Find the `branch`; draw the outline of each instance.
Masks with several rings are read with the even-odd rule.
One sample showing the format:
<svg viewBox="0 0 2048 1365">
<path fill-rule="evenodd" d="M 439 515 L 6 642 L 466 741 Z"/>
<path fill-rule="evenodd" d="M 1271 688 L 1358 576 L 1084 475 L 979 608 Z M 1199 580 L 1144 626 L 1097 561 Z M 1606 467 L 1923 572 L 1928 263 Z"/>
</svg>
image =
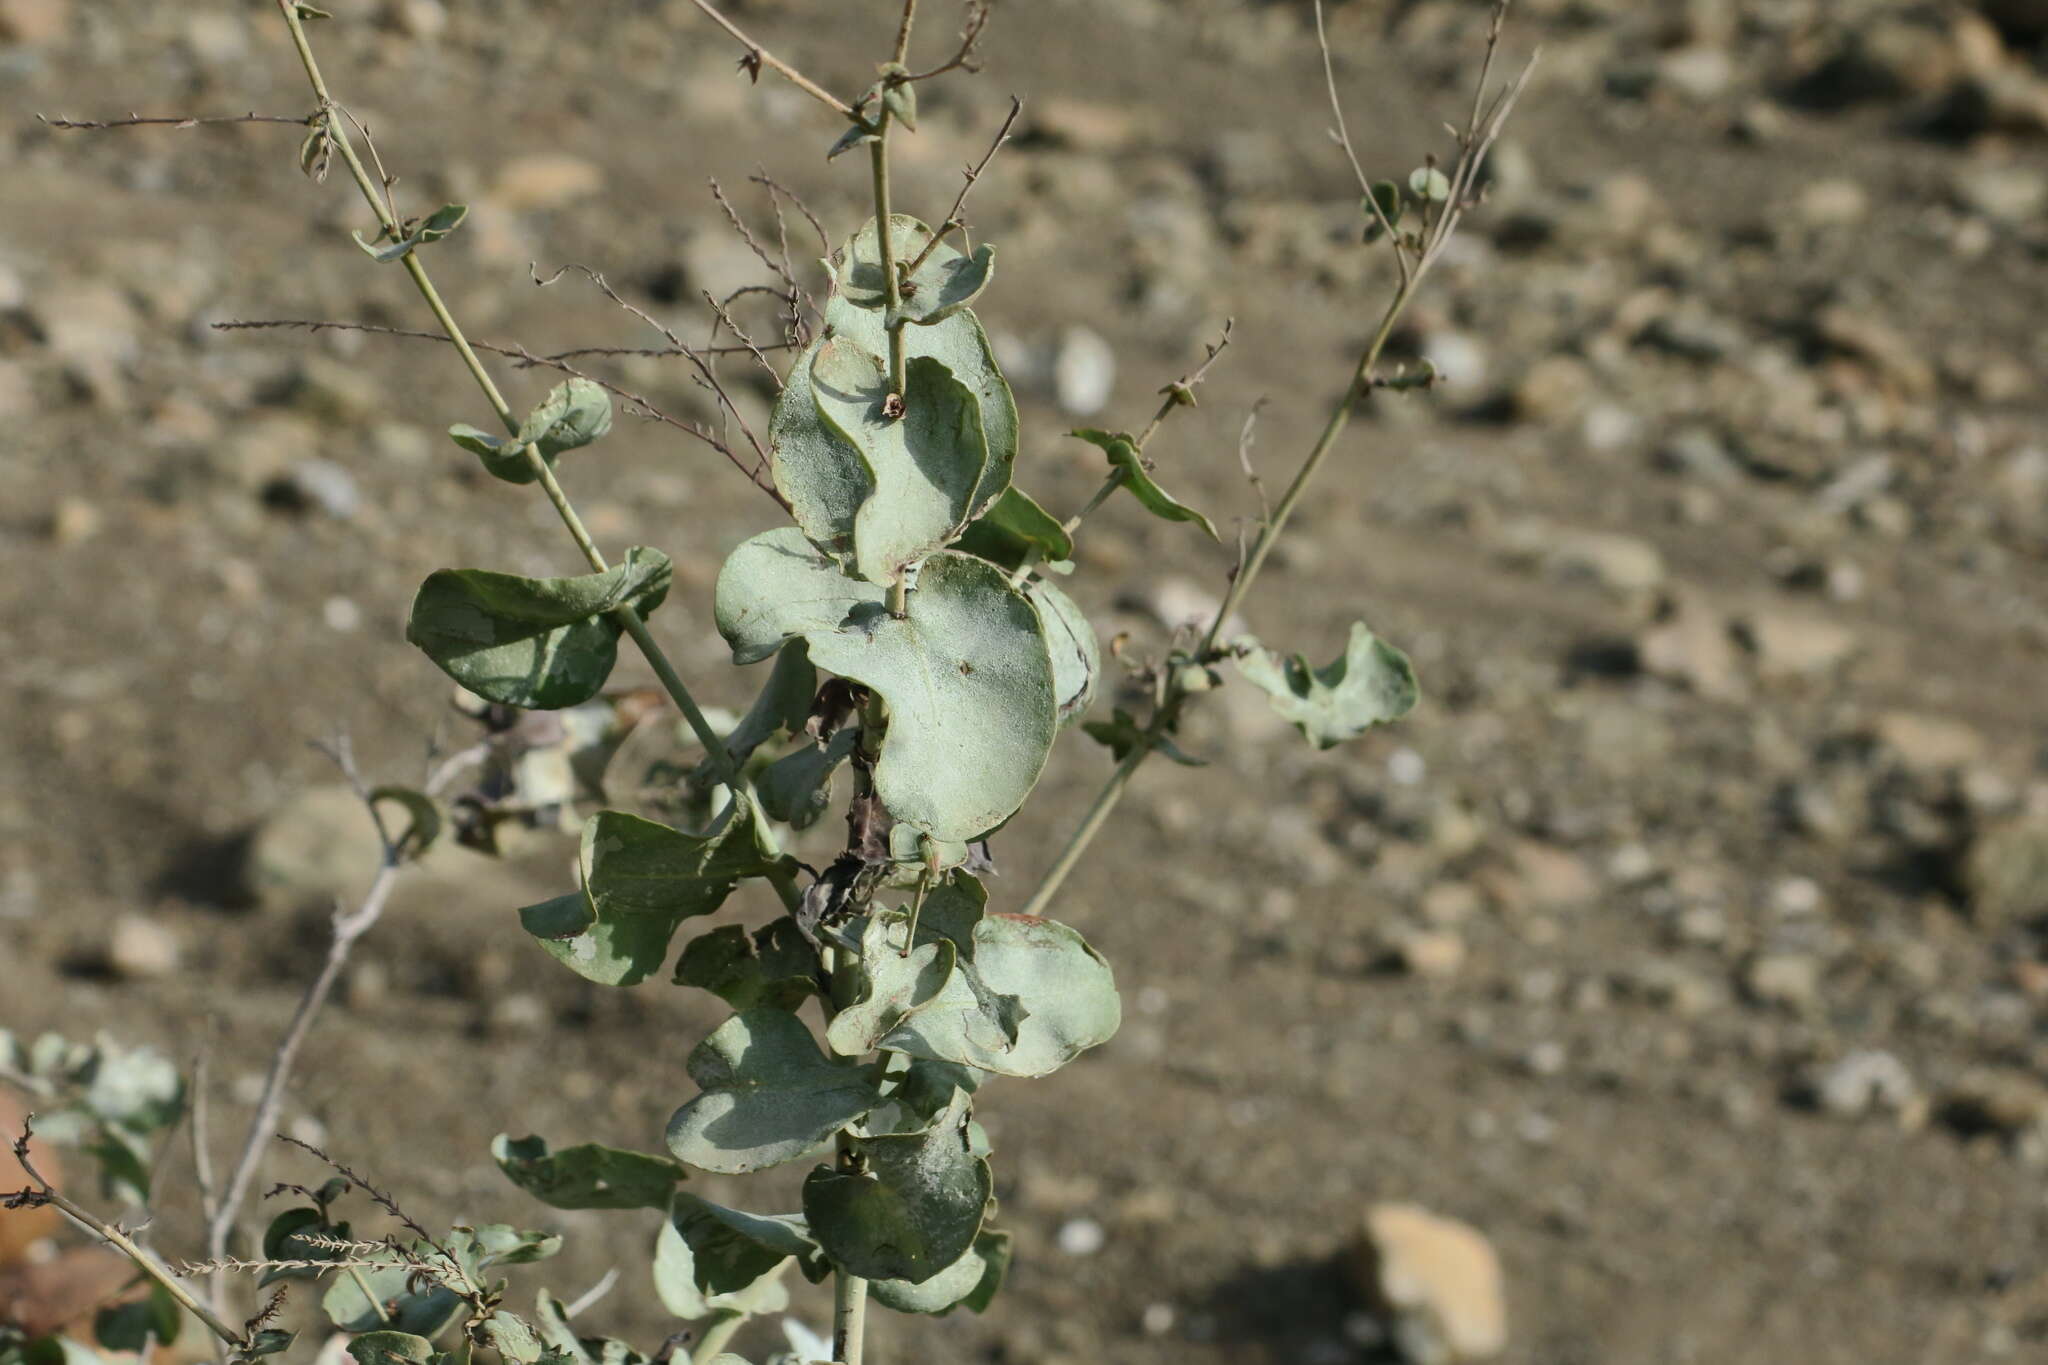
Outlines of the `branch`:
<svg viewBox="0 0 2048 1365">
<path fill-rule="evenodd" d="M 698 9 L 748 50 L 739 65 L 757 82 L 763 66 L 774 70 L 796 87 L 843 117 L 853 118 L 853 108 L 805 76 L 802 72 L 775 56 L 748 36 L 706 0 L 692 0 Z"/>
<path fill-rule="evenodd" d="M 1007 142 L 1023 107 L 1021 100 L 1012 96 L 1010 109 L 989 149 L 977 163 L 964 171 L 964 183 L 951 208 L 922 251 L 904 269 L 904 274 L 913 275 L 932 253 L 945 236 L 968 225 L 962 215 L 966 199 L 981 175 L 996 154 Z"/>
<path fill-rule="evenodd" d="M 34 1186 L 5 1197 L 4 1206 L 10 1209 L 53 1206 L 76 1224 L 101 1238 L 129 1259 L 139 1270 L 159 1284 L 179 1305 L 194 1316 L 227 1345 L 241 1351 L 249 1345 L 248 1337 L 231 1329 L 194 1294 L 176 1275 L 119 1229 L 101 1219 L 57 1190 L 34 1166 L 29 1155 L 29 1142 L 33 1135 L 32 1113 L 24 1122 L 21 1133 L 13 1142 L 13 1156 Z"/>
<path fill-rule="evenodd" d="M 910 74 L 902 78 L 905 83 L 924 81 L 957 70 L 980 71 L 977 46 L 990 17 L 990 7 L 986 0 L 968 0 L 960 47 L 954 56 L 945 63 L 923 72 Z M 899 38 L 896 60 L 900 63 L 905 57 L 910 16 L 906 11 L 903 34 Z"/>
<path fill-rule="evenodd" d="M 161 126 L 176 129 L 244 124 L 286 124 L 304 126 L 314 123 L 319 118 L 319 114 L 294 116 L 261 115 L 252 112 L 234 116 L 141 116 L 132 114 L 125 118 L 110 120 L 77 120 L 49 117 L 39 113 L 35 115 L 37 120 L 51 129 L 89 131 Z"/>
</svg>

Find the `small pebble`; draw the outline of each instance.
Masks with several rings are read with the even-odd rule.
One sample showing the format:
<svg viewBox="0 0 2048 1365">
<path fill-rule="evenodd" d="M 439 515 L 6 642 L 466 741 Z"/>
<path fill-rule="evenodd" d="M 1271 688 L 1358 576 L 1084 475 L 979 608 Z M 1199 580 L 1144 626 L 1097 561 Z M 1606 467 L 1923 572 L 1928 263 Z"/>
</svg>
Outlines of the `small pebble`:
<svg viewBox="0 0 2048 1365">
<path fill-rule="evenodd" d="M 1089 1218 L 1072 1218 L 1063 1223 L 1056 1233 L 1056 1245 L 1061 1252 L 1069 1256 L 1082 1257 L 1094 1255 L 1101 1250 L 1107 1240 L 1105 1230 L 1099 1222 Z"/>
<path fill-rule="evenodd" d="M 108 942 L 107 959 L 109 969 L 118 977 L 133 980 L 145 980 L 169 976 L 177 970 L 181 955 L 179 941 L 170 930 L 155 920 L 138 914 L 125 914 L 115 922 Z"/>
</svg>

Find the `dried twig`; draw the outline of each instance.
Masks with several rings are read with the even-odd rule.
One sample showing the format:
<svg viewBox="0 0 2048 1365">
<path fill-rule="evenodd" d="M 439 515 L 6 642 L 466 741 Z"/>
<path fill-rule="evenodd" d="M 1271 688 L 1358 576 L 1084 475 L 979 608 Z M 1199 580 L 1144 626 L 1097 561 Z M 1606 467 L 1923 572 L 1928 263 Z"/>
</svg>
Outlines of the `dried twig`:
<svg viewBox="0 0 2048 1365">
<path fill-rule="evenodd" d="M 775 56 L 747 35 L 706 0 L 692 0 L 698 9 L 748 50 L 739 65 L 757 82 L 764 67 L 774 70 L 798 88 L 842 116 L 851 118 L 854 112 L 852 107 L 827 91 L 788 63 Z"/>
<path fill-rule="evenodd" d="M 0 1207 L 11 1209 L 53 1206 L 77 1225 L 101 1238 L 129 1259 L 143 1273 L 159 1284 L 178 1304 L 205 1324 L 222 1342 L 238 1350 L 247 1348 L 249 1338 L 229 1327 L 216 1313 L 209 1309 L 177 1275 L 115 1225 L 107 1223 L 56 1189 L 34 1166 L 29 1153 L 33 1115 L 28 1116 L 12 1147 L 14 1157 L 33 1185 L 0 1200 Z"/>
<path fill-rule="evenodd" d="M 261 115 L 251 112 L 232 116 L 141 116 L 132 114 L 125 118 L 110 120 L 78 120 L 50 117 L 37 113 L 35 118 L 47 127 L 57 130 L 105 130 L 160 126 L 174 129 L 245 124 L 282 124 L 306 126 L 318 118 L 318 114 L 293 116 Z"/>
<path fill-rule="evenodd" d="M 990 17 L 991 8 L 987 0 L 968 0 L 959 49 L 948 61 L 929 70 L 908 75 L 902 79 L 907 83 L 928 80 L 955 70 L 965 70 L 971 73 L 980 71 L 977 46 Z M 896 60 L 902 61 L 907 44 L 900 36 Z M 905 28 L 907 34 L 907 16 Z"/>
<path fill-rule="evenodd" d="M 934 251 L 941 240 L 952 232 L 966 227 L 968 223 L 962 215 L 966 199 L 981 175 L 997 153 L 1008 141 L 1022 109 L 1022 101 L 1013 96 L 1009 111 L 990 146 L 979 162 L 964 170 L 964 182 L 952 206 L 926 246 L 902 271 L 906 276 L 914 273 Z"/>
<path fill-rule="evenodd" d="M 1257 421 L 1268 400 L 1263 396 L 1256 400 L 1247 414 L 1240 432 L 1238 451 L 1240 466 L 1248 482 L 1258 496 L 1261 506 L 1261 525 L 1271 520 L 1271 509 L 1264 486 L 1253 465 L 1251 455 Z"/>
</svg>

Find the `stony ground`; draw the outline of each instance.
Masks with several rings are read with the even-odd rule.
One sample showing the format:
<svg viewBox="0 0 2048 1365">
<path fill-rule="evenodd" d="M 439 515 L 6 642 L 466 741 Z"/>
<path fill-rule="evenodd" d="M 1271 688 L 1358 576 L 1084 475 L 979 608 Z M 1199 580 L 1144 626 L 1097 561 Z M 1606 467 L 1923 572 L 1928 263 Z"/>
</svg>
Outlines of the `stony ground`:
<svg viewBox="0 0 2048 1365">
<path fill-rule="evenodd" d="M 1436 393 L 1385 399 L 1355 431 L 1248 612 L 1259 635 L 1328 658 L 1359 613 L 1417 657 L 1430 699 L 1400 730 L 1318 757 L 1251 705 L 1224 696 L 1189 727 L 1209 771 L 1148 770 L 1060 910 L 1116 962 L 1129 1016 L 1115 1043 L 1048 1082 L 1000 1087 L 985 1105 L 1021 1263 L 989 1316 L 883 1327 L 881 1360 L 1347 1362 L 1385 1353 L 1345 1254 L 1370 1203 L 1410 1200 L 1478 1227 L 1505 1263 L 1512 1363 L 2022 1361 L 2048 1350 L 2048 1046 L 2047 439 L 2042 424 L 2047 5 L 1863 0 L 1524 0 L 1509 55 L 1545 50 L 1481 214 L 1400 339 L 1453 381 Z M 371 774 L 410 777 L 436 729 L 460 739 L 441 679 L 399 637 L 412 585 L 443 563 L 567 573 L 575 557 L 539 500 L 484 479 L 434 433 L 485 416 L 452 359 L 426 343 L 208 330 L 220 318 L 299 317 L 426 325 L 403 286 L 348 245 L 363 217 L 347 186 L 298 176 L 291 128 L 54 133 L 31 113 L 302 111 L 296 68 L 264 5 L 0 2 L 0 586 L 1 1027 L 113 1032 L 189 1055 L 217 1018 L 222 1124 L 234 1117 L 323 942 L 321 894 L 360 873 L 308 792 L 333 776 L 305 742 L 347 729 Z M 1003 268 L 981 311 L 1015 359 L 1031 487 L 1062 508 L 1093 487 L 1095 452 L 1058 436 L 1079 417 L 1133 426 L 1231 315 L 1237 342 L 1159 452 L 1182 490 L 1225 522 L 1256 510 L 1236 458 L 1243 417 L 1263 397 L 1252 455 L 1270 488 L 1305 448 L 1389 287 L 1328 124 L 1305 7 L 1233 0 L 1011 0 L 979 78 L 932 89 L 902 172 L 904 203 L 936 217 L 1017 92 L 1028 113 L 971 207 Z M 476 206 L 434 263 L 474 334 L 543 348 L 651 340 L 574 277 L 537 291 L 527 265 L 592 264 L 642 305 L 699 329 L 692 299 L 752 275 L 703 185 L 711 175 L 760 223 L 759 165 L 799 188 L 835 235 L 858 223 L 862 175 L 820 155 L 835 130 L 788 88 L 735 78 L 732 51 L 683 3 L 442 5 L 341 3 L 320 36 L 336 92 L 370 125 L 410 204 Z M 447 864 L 399 897 L 313 1041 L 287 1120 L 408 1193 L 424 1217 L 534 1217 L 486 1159 L 494 1131 L 653 1146 L 710 1010 L 678 992 L 586 988 L 523 943 L 508 910 L 563 885 L 564 845 L 515 866 Z M 686 674 L 721 705 L 747 699 L 708 626 L 708 585 L 723 554 L 776 511 L 704 448 L 630 421 L 569 480 L 601 542 L 668 549 L 681 584 L 657 624 Z M 1402 174 L 1465 104 L 1484 5 L 1354 2 L 1331 14 L 1360 152 L 1375 174 Z M 1221 587 L 1222 557 L 1125 507 L 1092 525 L 1077 593 L 1141 651 Z M 844 91 L 865 81 L 893 5 L 759 0 L 733 9 L 764 41 Z M 1099 749 L 1073 742 L 997 853 L 1019 898 L 1107 770 Z M 636 1230 L 574 1214 L 562 1282 L 627 1270 L 592 1324 L 657 1340 Z M 709 412 L 674 362 L 628 360 L 614 373 L 680 413 Z M 175 1246 L 187 1211 L 175 1195 L 156 1234 Z"/>
</svg>

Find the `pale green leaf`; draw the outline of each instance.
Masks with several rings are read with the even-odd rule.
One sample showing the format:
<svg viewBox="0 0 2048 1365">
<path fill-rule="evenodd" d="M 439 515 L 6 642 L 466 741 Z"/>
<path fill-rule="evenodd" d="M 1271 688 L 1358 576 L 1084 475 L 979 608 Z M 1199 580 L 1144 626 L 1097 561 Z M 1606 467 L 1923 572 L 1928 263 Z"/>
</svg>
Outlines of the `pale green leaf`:
<svg viewBox="0 0 2048 1365">
<path fill-rule="evenodd" d="M 843 441 L 858 451 L 874 485 L 855 514 L 852 537 L 854 567 L 860 576 L 876 583 L 893 584 L 910 566 L 955 538 L 971 519 L 989 456 L 974 395 L 937 360 L 922 356 L 908 361 L 902 414 L 890 417 L 886 404 L 891 394 L 885 360 L 845 338 L 832 338 L 818 352 L 812 365 L 810 391 L 820 419 Z"/>
<path fill-rule="evenodd" d="M 424 1337 L 405 1332 L 379 1330 L 360 1333 L 348 1341 L 348 1353 L 358 1365 L 431 1365 L 438 1355 L 431 1342 Z"/>
<path fill-rule="evenodd" d="M 940 939 L 909 948 L 910 918 L 906 912 L 875 911 L 868 916 L 861 932 L 855 998 L 833 1017 L 826 1031 L 826 1041 L 833 1051 L 845 1057 L 863 1057 L 915 1010 L 937 997 L 954 967 L 954 948 L 950 941 Z"/>
<path fill-rule="evenodd" d="M 1073 542 L 1064 525 L 1021 489 L 1012 485 L 977 519 L 966 528 L 954 547 L 1014 571 L 1022 566 L 1029 555 L 1041 562 L 1067 561 L 1073 554 Z"/>
<path fill-rule="evenodd" d="M 722 925 L 691 941 L 679 957 L 674 982 L 711 991 L 739 1012 L 765 1006 L 792 1012 L 817 990 L 818 954 L 802 936 L 793 919 L 785 915 L 751 934 L 740 925 Z"/>
<path fill-rule="evenodd" d="M 902 619 L 890 616 L 882 587 L 848 577 L 791 527 L 747 540 L 726 562 L 715 595 L 717 624 L 741 664 L 766 657 L 791 638 L 806 638 L 816 665 L 875 690 L 887 703 L 892 720 L 875 772 L 877 793 L 894 818 L 943 840 L 972 841 L 1006 820 L 1029 794 L 1049 752 L 1058 719 L 1051 659 L 1037 610 L 986 560 L 939 551 L 924 563 Z"/>
<path fill-rule="evenodd" d="M 803 1022 L 778 1009 L 755 1009 L 733 1016 L 694 1049 L 686 1066 L 702 1093 L 679 1109 L 668 1124 L 668 1147 L 679 1159 L 700 1169 L 727 1174 L 742 1174 L 802 1157 L 880 1102 L 880 1095 L 866 1070 L 826 1058 Z"/>
<path fill-rule="evenodd" d="M 710 833 L 699 836 L 619 811 L 598 812 L 584 824 L 580 854 L 583 890 L 520 910 L 521 923 L 554 957 L 588 979 L 610 985 L 634 985 L 662 969 L 673 934 L 684 920 L 716 912 L 740 880 L 765 872 L 774 861 L 761 847 L 755 808 L 750 800 L 730 806 Z"/>
<path fill-rule="evenodd" d="M 1051 660 L 1060 727 L 1066 728 L 1082 718 L 1093 699 L 1100 668 L 1099 644 L 1093 625 L 1064 591 L 1040 578 L 1028 583 L 1024 591 L 1040 615 Z"/>
<path fill-rule="evenodd" d="M 870 1283 L 870 1295 L 884 1306 L 902 1313 L 943 1314 L 961 1305 L 978 1314 L 984 1311 L 999 1289 L 1011 1257 L 1011 1234 L 984 1227 L 977 1235 L 971 1248 L 954 1264 L 920 1285 L 901 1280 L 877 1280 Z"/>
<path fill-rule="evenodd" d="M 1416 703 L 1420 694 L 1414 668 L 1404 653 L 1378 639 L 1362 621 L 1353 624 L 1345 654 L 1323 668 L 1314 670 L 1300 654 L 1285 658 L 1247 637 L 1234 642 L 1240 675 L 1268 694 L 1276 711 L 1293 724 L 1321 750 L 1360 736 L 1373 726 L 1402 718 Z"/>
<path fill-rule="evenodd" d="M 832 778 L 838 767 L 850 756 L 858 737 L 858 729 L 848 725 L 836 731 L 827 743 L 806 742 L 767 766 L 756 776 L 756 790 L 764 813 L 799 830 L 809 827 L 828 810 Z"/>
<path fill-rule="evenodd" d="M 804 1181 L 804 1211 L 812 1233 L 836 1267 L 871 1280 L 901 1280 L 919 1286 L 950 1268 L 971 1249 L 993 1192 L 989 1164 L 972 1153 L 966 1137 L 968 1102 L 963 1094 L 929 1132 L 853 1140 L 865 1168 L 858 1171 L 819 1167 Z"/>
<path fill-rule="evenodd" d="M 683 1169 L 666 1157 L 590 1143 L 551 1152 L 545 1140 L 535 1136 L 515 1140 L 502 1133 L 492 1141 L 491 1154 L 505 1175 L 524 1191 L 552 1207 L 566 1210 L 583 1209 L 666 1208 L 675 1185 L 687 1177 Z"/>
<path fill-rule="evenodd" d="M 448 1325 L 463 1306 L 463 1299 L 453 1290 L 416 1272 L 416 1264 L 445 1265 L 438 1252 L 425 1242 L 417 1242 L 407 1256 L 388 1248 L 366 1256 L 378 1264 L 336 1277 L 322 1298 L 322 1307 L 332 1324 L 346 1332 L 358 1333 L 384 1329 L 431 1338 Z"/>
<path fill-rule="evenodd" d="M 1213 539 L 1220 539 L 1212 522 L 1203 514 L 1171 497 L 1153 478 L 1150 467 L 1130 435 L 1088 428 L 1074 430 L 1073 435 L 1103 450 L 1112 469 L 1121 473 L 1121 485 L 1131 491 L 1148 511 L 1165 520 L 1194 523 Z"/>
<path fill-rule="evenodd" d="M 606 572 L 563 578 L 528 578 L 479 570 L 438 570 L 424 581 L 412 605 L 406 636 L 459 684 L 488 700 L 530 709 L 558 709 L 586 702 L 600 690 L 614 666 L 622 627 L 608 613 L 630 604 L 644 616 L 659 607 L 671 582 L 672 566 L 666 554 L 636 546 Z"/>
<path fill-rule="evenodd" d="M 970 304 L 989 283 L 994 269 L 994 247 L 984 243 L 970 257 L 944 241 L 921 262 L 916 271 L 901 280 L 899 312 L 884 316 L 884 326 L 893 325 L 898 318 L 910 324 L 930 325 L 944 320 Z M 857 307 L 870 310 L 887 310 L 886 283 L 882 267 L 877 219 L 870 219 L 831 261 L 838 295 Z M 897 214 L 891 216 L 891 252 L 900 269 L 924 253 L 933 236 L 931 229 L 912 216 Z"/>
</svg>

